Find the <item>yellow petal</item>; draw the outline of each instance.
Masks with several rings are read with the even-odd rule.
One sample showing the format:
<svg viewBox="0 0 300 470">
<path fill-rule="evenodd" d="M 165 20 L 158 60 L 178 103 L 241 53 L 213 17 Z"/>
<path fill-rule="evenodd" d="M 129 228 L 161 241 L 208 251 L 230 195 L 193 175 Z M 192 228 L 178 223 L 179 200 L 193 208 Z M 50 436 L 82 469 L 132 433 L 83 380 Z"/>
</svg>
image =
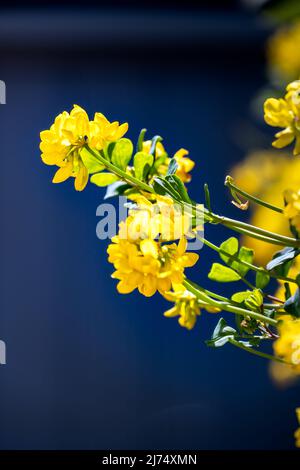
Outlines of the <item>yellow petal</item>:
<svg viewBox="0 0 300 470">
<path fill-rule="evenodd" d="M 153 240 L 149 239 L 145 239 L 140 242 L 140 247 L 141 251 L 145 257 L 146 256 L 149 255 L 156 259 L 158 258 L 158 252 L 157 243 Z"/>
<path fill-rule="evenodd" d="M 74 185 L 76 190 L 79 191 L 81 191 L 86 187 L 88 180 L 89 175 L 88 172 L 87 168 L 83 165 L 82 165 L 78 172 L 76 176 Z"/>
<path fill-rule="evenodd" d="M 73 169 L 72 162 L 68 162 L 66 165 L 58 169 L 53 178 L 52 182 L 55 183 L 59 183 L 63 182 L 69 178 L 72 174 Z"/>
<path fill-rule="evenodd" d="M 185 253 L 187 246 L 187 241 L 185 237 L 182 237 L 179 242 L 178 245 L 178 251 L 179 255 L 183 255 Z"/>
<path fill-rule="evenodd" d="M 155 277 L 151 275 L 148 275 L 144 277 L 143 283 L 138 286 L 139 292 L 143 295 L 147 297 L 150 297 L 154 295 L 157 289 L 157 281 Z"/>
</svg>

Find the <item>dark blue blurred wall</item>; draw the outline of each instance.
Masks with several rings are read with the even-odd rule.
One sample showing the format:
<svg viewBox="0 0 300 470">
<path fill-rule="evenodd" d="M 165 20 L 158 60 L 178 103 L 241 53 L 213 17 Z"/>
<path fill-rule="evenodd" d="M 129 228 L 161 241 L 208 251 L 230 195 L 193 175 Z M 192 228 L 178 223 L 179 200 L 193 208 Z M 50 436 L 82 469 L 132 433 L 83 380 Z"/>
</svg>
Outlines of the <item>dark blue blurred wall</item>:
<svg viewBox="0 0 300 470">
<path fill-rule="evenodd" d="M 191 190 L 193 197 L 201 201 L 203 182 L 210 183 L 214 208 L 218 211 L 237 216 L 223 187 L 224 176 L 232 164 L 243 157 L 243 151 L 234 144 L 233 129 L 248 117 L 248 104 L 255 91 L 264 83 L 262 46 L 265 35 L 252 17 L 221 14 L 147 13 L 143 14 L 110 12 L 50 13 L 31 11 L 0 14 L 1 79 L 7 84 L 7 104 L 0 107 L 1 131 L 1 296 L 0 337 L 7 343 L 7 365 L 0 368 L 1 412 L 0 445 L 1 449 L 56 448 L 155 448 L 192 449 L 293 448 L 294 409 L 299 403 L 299 389 L 279 391 L 269 381 L 266 362 L 227 347 L 222 350 L 209 350 L 203 343 L 210 335 L 216 321 L 213 315 L 203 314 L 192 333 L 180 328 L 175 320 L 163 318 L 162 312 L 170 306 L 157 295 L 150 300 L 135 294 L 123 296 L 117 294 L 106 257 L 107 243 L 96 239 L 96 209 L 104 192 L 91 185 L 81 194 L 75 192 L 70 181 L 61 185 L 51 185 L 53 169 L 42 164 L 38 148 L 40 130 L 48 128 L 55 115 L 77 103 L 91 114 L 99 110 L 113 120 L 130 121 L 129 137 L 136 139 L 140 128 L 147 127 L 150 135 L 158 133 L 164 136 L 166 148 L 172 153 L 183 145 L 196 161 Z M 204 285 L 213 254 L 204 248 L 197 269 L 192 270 L 194 278 Z M 207 230 L 212 240 L 219 241 L 229 233 L 216 227 Z"/>
</svg>

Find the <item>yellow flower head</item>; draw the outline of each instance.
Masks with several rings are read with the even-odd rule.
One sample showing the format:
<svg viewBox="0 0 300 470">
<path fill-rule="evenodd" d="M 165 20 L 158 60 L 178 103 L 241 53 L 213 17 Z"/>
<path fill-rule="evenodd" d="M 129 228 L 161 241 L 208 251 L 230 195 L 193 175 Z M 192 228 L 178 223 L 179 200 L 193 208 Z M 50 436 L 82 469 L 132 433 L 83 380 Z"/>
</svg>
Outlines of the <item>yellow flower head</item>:
<svg viewBox="0 0 300 470">
<path fill-rule="evenodd" d="M 190 330 L 194 327 L 198 316 L 201 314 L 199 303 L 195 295 L 189 291 L 185 289 L 183 285 L 174 285 L 174 292 L 166 292 L 164 295 L 165 299 L 175 302 L 175 305 L 164 313 L 164 316 L 169 318 L 178 317 L 178 322 L 181 326 Z"/>
<path fill-rule="evenodd" d="M 286 202 L 286 205 L 284 209 L 284 215 L 290 220 L 292 225 L 296 228 L 296 229 L 300 234 L 300 188 L 298 191 L 288 190 L 287 189 L 284 193 L 284 197 Z"/>
<path fill-rule="evenodd" d="M 285 26 L 279 29 L 269 40 L 267 49 L 268 59 L 271 70 L 273 72 L 283 80 L 293 80 L 300 76 L 300 56 L 299 52 L 300 48 L 300 21 L 298 21 L 290 26 Z"/>
<path fill-rule="evenodd" d="M 157 195 L 155 197 L 155 201 L 151 202 L 145 197 L 139 194 L 129 196 L 137 203 L 137 207 L 129 211 L 129 216 L 126 220 L 126 224 L 123 226 L 121 234 L 122 238 L 129 238 L 133 240 L 139 238 L 143 239 L 148 238 L 156 239 L 158 238 L 162 241 L 169 241 L 179 239 L 185 235 L 194 236 L 192 229 L 192 222 L 191 215 L 183 211 L 182 207 L 174 203 L 170 197 Z"/>
<path fill-rule="evenodd" d="M 108 261 L 113 264 L 116 270 L 111 277 L 119 280 L 117 287 L 119 293 L 127 294 L 133 291 L 137 288 L 140 293 L 148 297 L 154 295 L 157 290 L 162 293 L 169 291 L 174 284 L 179 284 L 183 282 L 185 268 L 193 266 L 197 261 L 199 257 L 196 253 L 186 253 L 187 243 L 186 238 L 181 238 L 178 244 L 174 243 L 164 245 L 152 239 L 134 240 L 123 239 L 118 235 L 112 238 L 112 242 L 107 249 L 109 256 Z M 120 223 L 120 230 L 122 230 L 126 222 Z"/>
<path fill-rule="evenodd" d="M 41 158 L 46 165 L 55 165 L 59 167 L 53 179 L 53 183 L 59 183 L 65 181 L 71 176 L 75 178 L 75 189 L 82 192 L 88 181 L 88 171 L 84 164 L 80 155 L 80 151 L 85 144 L 89 144 L 90 147 L 99 150 L 103 149 L 107 143 L 114 140 L 118 140 L 127 131 L 128 125 L 123 123 L 120 127 L 118 122 L 110 123 L 101 113 L 96 113 L 93 121 L 89 121 L 88 114 L 80 107 L 75 104 L 70 113 L 65 111 L 57 116 L 49 130 L 42 131 L 40 134 L 41 139 L 40 148 L 42 152 Z"/>
<path fill-rule="evenodd" d="M 291 83 L 287 87 L 287 92 L 284 98 L 279 99 L 271 98 L 267 99 L 264 104 L 264 116 L 266 123 L 271 126 L 285 129 L 275 134 L 276 140 L 271 144 L 277 148 L 282 148 L 290 144 L 295 140 L 294 155 L 298 155 L 300 152 L 300 79 Z"/>
<path fill-rule="evenodd" d="M 275 342 L 273 346 L 275 354 L 280 357 L 284 359 L 286 362 L 290 363 L 295 373 L 300 374 L 300 319 L 295 319 L 289 315 L 285 316 L 282 316 L 281 320 L 278 326 L 279 338 Z"/>
</svg>

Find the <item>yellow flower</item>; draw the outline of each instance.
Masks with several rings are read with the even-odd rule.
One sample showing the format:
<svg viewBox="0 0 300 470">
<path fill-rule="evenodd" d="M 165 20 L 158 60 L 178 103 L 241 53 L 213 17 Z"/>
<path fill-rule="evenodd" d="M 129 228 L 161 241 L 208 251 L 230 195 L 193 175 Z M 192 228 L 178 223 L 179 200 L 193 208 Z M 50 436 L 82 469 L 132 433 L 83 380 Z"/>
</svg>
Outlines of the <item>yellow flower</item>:
<svg viewBox="0 0 300 470">
<path fill-rule="evenodd" d="M 300 186 L 300 158 L 291 159 L 287 153 L 283 152 L 267 151 L 259 151 L 251 154 L 234 168 L 231 173 L 237 185 L 246 191 L 278 207 L 283 207 L 283 193 L 288 188 L 297 191 Z M 262 206 L 251 204 L 250 207 L 251 214 L 250 223 L 264 229 L 284 235 L 290 236 L 289 224 L 288 220 L 279 213 L 274 212 Z M 281 248 L 249 237 L 243 237 L 243 243 L 251 248 L 255 251 L 255 259 L 257 263 L 264 265 L 270 260 L 274 252 Z"/>
<path fill-rule="evenodd" d="M 190 182 L 192 177 L 189 173 L 194 167 L 195 166 L 195 162 L 189 158 L 185 157 L 190 153 L 188 151 L 182 148 L 176 152 L 174 156 L 175 159 L 178 165 L 178 170 L 177 168 L 176 174 L 181 180 L 181 181 L 185 183 Z"/>
<path fill-rule="evenodd" d="M 145 197 L 139 194 L 134 194 L 129 197 L 137 203 L 137 207 L 129 211 L 129 216 L 126 220 L 126 224 L 122 229 L 126 228 L 126 231 L 122 230 L 122 238 L 129 238 L 133 240 L 139 238 L 150 238 L 154 239 L 158 238 L 162 241 L 169 241 L 179 239 L 184 235 L 194 236 L 192 232 L 192 219 L 190 214 L 184 212 L 181 206 L 177 204 L 169 197 L 165 196 L 155 195 L 156 201 L 152 203 Z"/>
<path fill-rule="evenodd" d="M 267 50 L 269 65 L 272 71 L 284 81 L 296 79 L 300 74 L 300 56 L 299 52 L 300 48 L 300 23 L 299 21 L 289 26 L 285 26 L 276 31 L 274 35 L 270 39 L 268 43 Z"/>
<path fill-rule="evenodd" d="M 284 193 L 284 197 L 286 202 L 286 205 L 284 209 L 284 215 L 290 220 L 292 225 L 296 228 L 296 229 L 300 234 L 300 188 L 298 191 L 288 190 L 287 189 Z"/>
<path fill-rule="evenodd" d="M 174 284 L 173 287 L 173 291 L 163 293 L 164 298 L 170 301 L 175 303 L 173 307 L 165 312 L 164 316 L 169 317 L 167 318 L 179 317 L 178 322 L 181 326 L 191 330 L 194 326 L 196 322 L 197 318 L 201 313 L 200 307 L 203 306 L 205 310 L 211 313 L 216 313 L 221 310 L 217 308 L 212 306 L 205 305 L 205 307 L 202 302 L 197 300 L 196 296 L 185 288 L 182 284 Z"/>
<path fill-rule="evenodd" d="M 186 183 L 191 181 L 191 175 L 188 173 L 195 167 L 195 162 L 189 158 L 185 157 L 190 153 L 186 150 L 181 148 L 173 155 L 178 165 L 178 170 L 177 168 L 176 174 L 181 180 L 182 182 Z M 157 171 L 159 175 L 164 176 L 167 172 L 168 166 L 170 161 L 164 147 L 161 142 L 158 142 L 156 146 L 155 159 L 161 159 L 161 164 L 158 166 Z M 153 143 L 149 140 L 143 142 L 143 151 L 149 154 L 151 147 L 151 143 Z"/>
<path fill-rule="evenodd" d="M 46 165 L 55 165 L 59 167 L 53 179 L 53 183 L 59 183 L 64 181 L 71 177 L 75 177 L 75 189 L 82 192 L 88 181 L 88 170 L 85 166 L 80 155 L 80 151 L 85 144 L 89 144 L 90 147 L 99 150 L 104 148 L 107 143 L 113 140 L 118 140 L 127 131 L 128 125 L 123 123 L 120 127 L 118 122 L 110 123 L 101 113 L 96 113 L 93 121 L 89 121 L 88 114 L 80 107 L 75 104 L 70 113 L 65 111 L 57 116 L 49 130 L 42 131 L 40 134 L 41 139 L 40 148 L 42 152 L 41 158 Z"/>
<path fill-rule="evenodd" d="M 175 305 L 164 313 L 164 316 L 170 318 L 179 317 L 178 322 L 181 326 L 191 330 L 195 325 L 197 318 L 201 313 L 199 304 L 195 295 L 189 291 L 185 289 L 183 285 L 174 285 L 174 292 L 168 292 L 163 295 L 168 300 L 175 302 Z"/>
<path fill-rule="evenodd" d="M 299 447 L 300 449 L 300 407 L 298 408 L 296 408 L 296 415 L 298 420 L 299 426 L 299 428 L 295 431 L 294 436 L 296 441 L 295 443 L 296 447 Z"/>
<path fill-rule="evenodd" d="M 137 288 L 140 293 L 148 297 L 154 295 L 157 290 L 162 293 L 170 290 L 172 285 L 182 283 L 184 276 L 184 268 L 193 266 L 197 261 L 199 257 L 196 253 L 186 253 L 187 243 L 186 238 L 181 238 L 178 245 L 175 243 L 164 245 L 151 239 L 135 240 L 137 241 L 122 239 L 118 235 L 112 238 L 112 242 L 107 249 L 109 256 L 108 261 L 113 264 L 116 270 L 111 277 L 119 280 L 117 287 L 119 293 L 127 294 L 133 291 Z M 121 231 L 125 222 L 124 222 L 119 225 Z"/>
<path fill-rule="evenodd" d="M 101 113 L 95 113 L 94 117 L 94 121 L 91 121 L 90 125 L 91 129 L 91 135 L 89 143 L 90 147 L 95 148 L 99 150 L 103 149 L 107 143 L 119 140 L 127 132 L 128 128 L 128 123 L 124 123 L 120 125 L 118 121 L 110 123 L 105 116 Z"/>
<path fill-rule="evenodd" d="M 267 99 L 264 104 L 265 120 L 271 126 L 283 128 L 284 130 L 275 134 L 276 140 L 271 144 L 277 148 L 282 148 L 290 144 L 295 140 L 294 155 L 298 155 L 300 152 L 300 79 L 291 83 L 287 87 L 287 92 L 284 98 L 279 99 L 271 98 Z"/>
<path fill-rule="evenodd" d="M 287 315 L 281 317 L 278 327 L 279 338 L 275 342 L 273 346 L 275 354 L 279 357 L 283 358 L 286 362 L 290 363 L 292 368 L 295 373 L 300 374 L 300 319 L 294 319 L 291 315 Z"/>
</svg>

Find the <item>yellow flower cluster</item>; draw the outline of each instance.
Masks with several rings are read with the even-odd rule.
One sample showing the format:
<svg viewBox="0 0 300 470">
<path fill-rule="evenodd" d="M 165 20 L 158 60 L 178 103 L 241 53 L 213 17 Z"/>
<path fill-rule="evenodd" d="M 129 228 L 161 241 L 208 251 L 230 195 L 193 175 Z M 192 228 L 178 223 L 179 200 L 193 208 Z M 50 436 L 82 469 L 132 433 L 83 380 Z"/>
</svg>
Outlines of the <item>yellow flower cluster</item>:
<svg viewBox="0 0 300 470">
<path fill-rule="evenodd" d="M 296 79 L 300 74 L 300 56 L 299 52 L 300 48 L 300 22 L 298 21 L 291 25 L 283 27 L 277 30 L 273 36 L 269 40 L 267 47 L 268 62 L 272 72 L 278 77 L 285 81 Z"/>
<path fill-rule="evenodd" d="M 284 209 L 284 213 L 286 217 L 290 220 L 292 225 L 296 228 L 296 229 L 300 234 L 300 188 L 298 191 L 288 190 L 287 189 L 284 193 L 284 197 L 286 202 L 286 205 Z"/>
<path fill-rule="evenodd" d="M 295 373 L 300 374 L 300 319 L 295 319 L 289 315 L 285 315 L 287 316 L 282 316 L 281 320 L 278 325 L 279 338 L 275 342 L 273 346 L 275 354 L 279 357 L 283 358 L 287 363 L 291 364 L 292 368 Z"/>
<path fill-rule="evenodd" d="M 190 173 L 195 166 L 195 162 L 186 156 L 190 153 L 185 149 L 181 148 L 173 155 L 176 161 L 178 166 L 176 173 L 183 183 L 187 183 L 191 181 L 191 177 Z M 158 173 L 161 175 L 165 175 L 167 171 L 170 160 L 167 156 L 165 149 L 161 142 L 158 142 L 156 146 L 155 157 L 157 159 L 162 159 L 162 163 L 158 168 Z M 143 142 L 143 151 L 149 154 L 152 142 L 149 140 Z"/>
<path fill-rule="evenodd" d="M 141 294 L 148 297 L 152 296 L 158 291 L 162 294 L 170 290 L 173 285 L 182 283 L 184 279 L 184 269 L 187 267 L 192 267 L 197 261 L 199 257 L 196 253 L 186 253 L 187 243 L 186 238 L 182 237 L 177 245 L 176 243 L 162 245 L 162 243 L 149 238 L 136 240 L 124 239 L 118 235 L 112 238 L 112 242 L 109 246 L 107 251 L 109 256 L 108 261 L 113 264 L 116 270 L 111 276 L 119 280 L 117 287 L 119 293 L 126 294 L 138 289 Z M 120 231 L 125 222 L 121 222 L 120 227 Z"/>
<path fill-rule="evenodd" d="M 129 211 L 129 215 L 118 235 L 122 238 L 128 238 L 132 240 L 140 238 L 143 239 L 149 238 L 154 239 L 159 239 L 162 241 L 168 241 L 180 239 L 184 235 L 194 236 L 192 232 L 192 220 L 190 215 L 184 212 L 180 206 L 175 204 L 171 198 L 166 196 L 155 195 L 155 201 L 151 202 L 144 196 L 137 194 L 128 197 L 136 202 L 137 207 Z"/>
<path fill-rule="evenodd" d="M 83 162 L 80 155 L 80 151 L 86 143 L 92 148 L 99 150 L 103 149 L 108 143 L 118 140 L 127 132 L 128 124 L 126 123 L 119 125 L 119 122 L 109 122 L 103 114 L 99 113 L 95 113 L 94 120 L 90 121 L 88 115 L 81 107 L 75 105 L 69 114 L 66 110 L 57 116 L 49 130 L 45 130 L 40 133 L 41 140 L 40 147 L 42 153 L 41 157 L 44 163 L 48 165 L 55 165 L 59 167 L 53 179 L 53 183 L 59 183 L 64 181 L 71 177 L 75 177 L 75 189 L 82 192 L 88 181 L 88 171 Z"/>
<path fill-rule="evenodd" d="M 277 148 L 283 148 L 290 144 L 295 140 L 294 155 L 300 155 L 300 80 L 296 80 L 288 85 L 286 90 L 287 92 L 284 97 L 279 99 L 271 98 L 267 99 L 264 104 L 264 115 L 265 121 L 271 126 L 285 129 L 275 134 L 276 140 L 271 144 Z"/>
</svg>

